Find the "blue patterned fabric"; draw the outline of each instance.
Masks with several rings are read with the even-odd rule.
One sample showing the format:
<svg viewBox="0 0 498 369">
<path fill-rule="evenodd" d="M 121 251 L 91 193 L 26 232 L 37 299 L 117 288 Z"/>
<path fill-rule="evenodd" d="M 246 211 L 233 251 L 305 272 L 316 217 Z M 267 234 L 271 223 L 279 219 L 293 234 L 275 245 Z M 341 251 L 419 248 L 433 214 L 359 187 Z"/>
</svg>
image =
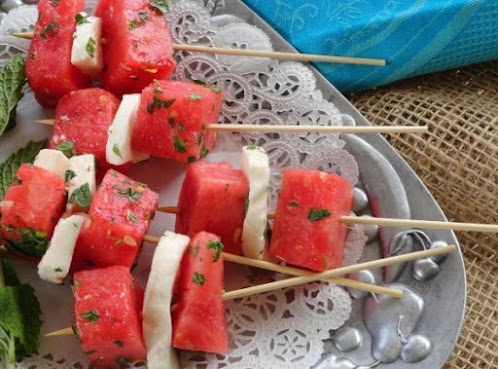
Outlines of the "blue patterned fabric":
<svg viewBox="0 0 498 369">
<path fill-rule="evenodd" d="M 382 58 L 388 61 L 387 67 L 353 66 L 319 63 L 315 65 L 327 79 L 343 92 L 355 91 L 418 75 L 498 58 L 498 0 L 308 0 L 244 0 L 244 2 L 260 15 L 300 52 L 305 53 L 366 57 Z"/>
</svg>

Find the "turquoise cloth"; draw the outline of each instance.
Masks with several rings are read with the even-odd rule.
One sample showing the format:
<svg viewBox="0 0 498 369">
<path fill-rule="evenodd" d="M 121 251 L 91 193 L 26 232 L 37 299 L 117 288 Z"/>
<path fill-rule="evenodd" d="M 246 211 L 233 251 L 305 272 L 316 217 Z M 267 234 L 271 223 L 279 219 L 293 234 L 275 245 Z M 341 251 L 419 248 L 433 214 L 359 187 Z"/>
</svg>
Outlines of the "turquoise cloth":
<svg viewBox="0 0 498 369">
<path fill-rule="evenodd" d="M 300 52 L 306 53 L 381 58 L 388 61 L 387 67 L 356 66 L 320 63 L 315 65 L 327 79 L 343 92 L 357 91 L 414 76 L 498 58 L 498 0 L 324 0 L 242 0 L 272 26 Z"/>
</svg>

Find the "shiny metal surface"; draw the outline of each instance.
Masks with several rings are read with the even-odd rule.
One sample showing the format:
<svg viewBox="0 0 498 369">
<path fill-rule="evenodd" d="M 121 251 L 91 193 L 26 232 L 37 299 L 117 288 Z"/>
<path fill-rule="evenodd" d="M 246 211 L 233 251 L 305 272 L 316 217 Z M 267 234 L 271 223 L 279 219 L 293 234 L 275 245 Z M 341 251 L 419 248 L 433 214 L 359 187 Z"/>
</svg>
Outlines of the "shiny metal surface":
<svg viewBox="0 0 498 369">
<path fill-rule="evenodd" d="M 447 220 L 439 206 L 415 173 L 381 135 L 367 135 L 361 136 L 347 135 L 342 138 L 348 143 L 347 148 L 355 157 L 359 165 L 363 183 L 371 203 L 375 203 L 373 211 L 378 216 L 438 220 Z M 466 281 L 462 255 L 459 251 L 449 256 L 440 266 L 441 270 L 437 276 L 429 282 L 418 282 L 411 276 L 411 268 L 406 268 L 397 282 L 407 285 L 424 299 L 425 310 L 416 328 L 417 334 L 428 337 L 432 343 L 432 351 L 426 359 L 417 363 L 411 363 L 399 360 L 389 364 L 379 364 L 379 368 L 414 369 L 442 367 L 455 345 L 461 329 L 464 314 L 466 295 Z M 347 368 L 374 367 L 373 363 L 370 337 L 366 337 L 360 348 L 350 353 L 347 360 L 331 343 L 326 344 L 326 349 L 329 353 L 325 355 L 322 362 L 316 368 Z M 295 50 L 258 16 L 238 0 L 226 1 L 223 11 L 219 8 L 216 12 L 234 15 L 261 28 L 270 36 L 275 50 L 291 52 Z M 341 112 L 351 115 L 358 125 L 371 125 L 343 95 L 318 73 L 314 71 L 319 87 L 326 98 L 335 104 Z M 392 229 L 384 228 L 381 232 L 381 241 L 378 247 L 367 247 L 363 259 L 373 259 L 381 256 L 380 247 L 385 253 L 390 240 L 398 233 L 407 229 Z M 443 231 L 426 231 L 431 240 L 438 240 L 453 244 L 459 244 L 453 232 Z M 356 300 L 350 322 L 363 326 L 361 300 Z M 393 168 L 379 173 L 377 161 L 387 163 L 384 168 Z"/>
</svg>

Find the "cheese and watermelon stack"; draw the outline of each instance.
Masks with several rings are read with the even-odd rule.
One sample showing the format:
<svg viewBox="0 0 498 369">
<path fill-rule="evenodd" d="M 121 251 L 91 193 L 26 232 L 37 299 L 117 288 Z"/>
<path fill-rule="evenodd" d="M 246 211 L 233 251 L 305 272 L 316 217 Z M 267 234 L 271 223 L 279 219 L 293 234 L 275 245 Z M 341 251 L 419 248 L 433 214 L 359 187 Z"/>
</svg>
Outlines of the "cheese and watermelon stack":
<svg viewBox="0 0 498 369">
<path fill-rule="evenodd" d="M 62 0 L 58 1 L 46 0 L 40 0 L 38 4 L 39 19 L 35 25 L 34 36 L 30 44 L 25 68 L 26 76 L 38 102 L 44 107 L 54 107 L 61 98 L 69 92 L 84 88 L 90 87 L 90 80 L 71 64 L 71 56 L 74 32 L 76 27 L 75 22 L 76 15 L 84 9 L 85 4 L 84 0 Z"/>
</svg>

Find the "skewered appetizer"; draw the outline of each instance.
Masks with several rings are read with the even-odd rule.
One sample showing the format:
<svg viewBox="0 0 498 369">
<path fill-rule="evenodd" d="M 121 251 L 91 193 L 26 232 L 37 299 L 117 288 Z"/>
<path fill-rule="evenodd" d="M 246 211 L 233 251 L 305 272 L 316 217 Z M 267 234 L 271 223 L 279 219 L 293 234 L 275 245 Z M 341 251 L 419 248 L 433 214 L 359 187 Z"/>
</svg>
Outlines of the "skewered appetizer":
<svg viewBox="0 0 498 369">
<path fill-rule="evenodd" d="M 38 102 L 43 106 L 54 107 L 63 96 L 72 91 L 90 87 L 90 80 L 71 64 L 71 57 L 73 38 L 76 29 L 75 20 L 76 15 L 84 9 L 84 0 L 63 0 L 59 1 L 41 0 L 38 5 L 39 19 L 35 25 L 34 36 L 30 44 L 25 68 L 26 76 Z"/>
</svg>

